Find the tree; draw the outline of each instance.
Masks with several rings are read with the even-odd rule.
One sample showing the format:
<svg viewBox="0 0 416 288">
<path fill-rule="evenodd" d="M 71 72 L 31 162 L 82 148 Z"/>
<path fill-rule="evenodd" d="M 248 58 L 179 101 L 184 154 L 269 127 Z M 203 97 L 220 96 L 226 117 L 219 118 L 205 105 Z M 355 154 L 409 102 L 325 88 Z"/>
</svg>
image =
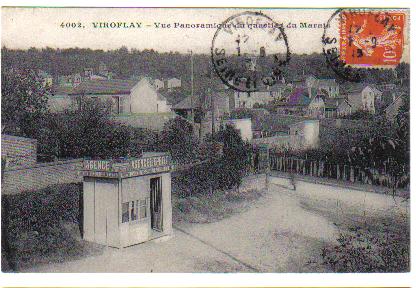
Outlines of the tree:
<svg viewBox="0 0 416 288">
<path fill-rule="evenodd" d="M 198 143 L 194 133 L 192 124 L 186 120 L 180 117 L 175 118 L 170 120 L 165 124 L 160 136 L 159 140 L 158 149 L 162 151 L 166 151 L 170 152 L 173 160 L 180 161 L 187 161 L 195 159 Z"/>
<path fill-rule="evenodd" d="M 406 186 L 410 180 L 410 143 L 409 139 L 410 131 L 409 111 L 405 104 L 401 107 L 397 117 L 397 121 L 391 125 L 382 120 L 374 129 L 374 133 L 363 138 L 361 142 L 356 146 L 352 147 L 350 153 L 350 160 L 353 165 L 361 168 L 372 181 L 376 180 L 384 168 L 390 177 L 390 186 L 393 197 L 396 193 L 398 188 Z"/>
<path fill-rule="evenodd" d="M 81 110 L 67 110 L 62 114 L 50 115 L 44 119 L 37 135 L 38 145 L 39 152 L 48 158 L 72 158 L 87 157 L 107 159 L 109 158 L 132 157 L 139 157 L 143 150 L 149 150 L 156 138 L 154 133 L 141 129 L 114 123 L 111 118 L 110 111 L 110 103 L 106 102 L 88 99 L 82 100 Z"/>
<path fill-rule="evenodd" d="M 216 166 L 213 170 L 219 172 L 218 181 L 220 188 L 225 188 L 230 189 L 236 186 L 239 187 L 241 183 L 243 175 L 247 170 L 249 166 L 251 153 L 250 146 L 242 140 L 240 133 L 233 126 L 227 125 L 225 128 L 220 130 L 214 135 L 214 139 L 223 143 L 223 151 L 221 159 L 214 164 Z"/>
<path fill-rule="evenodd" d="M 40 80 L 37 76 L 34 71 L 10 68 L 5 68 L 2 72 L 1 102 L 2 122 L 2 132 L 29 137 L 33 137 L 36 133 L 37 125 L 48 109 L 47 103 L 49 95 L 49 89 L 43 86 Z"/>
</svg>

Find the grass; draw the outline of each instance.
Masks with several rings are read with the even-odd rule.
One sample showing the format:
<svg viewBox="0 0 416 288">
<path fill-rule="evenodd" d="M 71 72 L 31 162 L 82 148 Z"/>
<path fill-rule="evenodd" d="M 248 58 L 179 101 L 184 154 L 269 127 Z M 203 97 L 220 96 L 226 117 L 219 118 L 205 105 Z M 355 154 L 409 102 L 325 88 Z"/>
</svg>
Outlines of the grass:
<svg viewBox="0 0 416 288">
<path fill-rule="evenodd" d="M 243 212 L 254 202 L 262 196 L 265 190 L 243 190 L 233 189 L 235 190 L 223 191 L 215 191 L 211 194 L 206 195 L 200 194 L 184 198 L 179 198 L 176 194 L 172 195 L 173 209 L 173 220 L 174 224 L 187 223 L 209 223 L 216 222 L 222 219 L 229 217 L 234 214 Z"/>
<path fill-rule="evenodd" d="M 353 209 L 346 207 L 341 215 L 334 211 L 338 209 L 329 209 L 320 203 L 309 200 L 301 200 L 301 205 L 305 209 L 324 216 L 330 219 L 339 230 L 339 234 L 336 243 L 326 243 L 321 252 L 322 260 L 322 264 L 334 272 L 363 272 L 367 273 L 382 272 L 408 272 L 410 268 L 410 225 L 409 216 L 394 212 L 381 215 L 372 215 L 358 214 Z"/>
<path fill-rule="evenodd" d="M 372 219 L 360 224 L 351 225 L 347 231 L 341 232 L 337 240 L 337 244 L 328 245 L 322 249 L 323 262 L 335 272 L 410 272 L 410 233 L 409 224 L 404 222 L 402 223 L 385 219 Z"/>
<path fill-rule="evenodd" d="M 102 252 L 103 246 L 81 240 L 81 219 L 82 203 L 80 199 L 82 186 L 78 184 L 66 184 L 64 185 L 55 185 L 41 190 L 13 195 L 2 195 L 2 255 L 7 259 L 2 259 L 2 271 L 17 271 L 43 264 L 73 260 Z"/>
</svg>

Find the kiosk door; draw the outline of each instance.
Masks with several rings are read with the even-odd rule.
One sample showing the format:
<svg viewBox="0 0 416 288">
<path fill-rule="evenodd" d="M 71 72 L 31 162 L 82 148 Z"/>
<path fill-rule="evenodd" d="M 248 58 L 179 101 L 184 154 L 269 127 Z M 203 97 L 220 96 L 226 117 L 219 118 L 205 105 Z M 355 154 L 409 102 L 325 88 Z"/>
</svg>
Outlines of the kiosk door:
<svg viewBox="0 0 416 288">
<path fill-rule="evenodd" d="M 115 245 L 116 237 L 115 233 L 118 229 L 117 225 L 118 221 L 117 203 L 117 192 L 116 188 L 117 183 L 113 180 L 101 179 L 97 179 L 95 183 L 95 241 L 100 244 L 107 245 Z"/>
<path fill-rule="evenodd" d="M 161 177 L 157 177 L 155 178 L 151 178 L 150 181 L 150 188 L 151 200 L 150 206 L 151 212 L 151 228 L 154 230 L 158 231 L 162 231 L 162 184 Z"/>
</svg>

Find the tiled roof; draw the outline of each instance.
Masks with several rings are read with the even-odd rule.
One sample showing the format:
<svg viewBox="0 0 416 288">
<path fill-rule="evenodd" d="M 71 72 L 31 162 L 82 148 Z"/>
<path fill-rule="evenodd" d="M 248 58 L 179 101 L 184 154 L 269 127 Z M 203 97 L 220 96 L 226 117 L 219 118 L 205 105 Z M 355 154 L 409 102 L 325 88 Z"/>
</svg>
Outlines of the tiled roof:
<svg viewBox="0 0 416 288">
<path fill-rule="evenodd" d="M 201 107 L 200 100 L 198 96 L 194 95 L 192 99 L 193 101 L 191 101 L 191 100 L 191 96 L 189 96 L 184 99 L 178 103 L 172 106 L 172 109 L 191 109 L 191 107 L 194 109 L 199 108 Z M 191 102 L 192 102 L 192 106 L 191 103 Z"/>
<path fill-rule="evenodd" d="M 350 94 L 348 93 L 353 93 L 362 92 L 362 90 L 368 86 L 374 89 L 381 91 L 376 85 L 367 83 L 349 83 L 349 84 L 344 86 L 345 93 Z"/>
<path fill-rule="evenodd" d="M 290 95 L 288 97 L 286 102 L 280 102 L 276 104 L 279 106 L 308 106 L 310 102 L 311 101 L 307 95 L 306 89 L 302 88 L 296 88 L 296 90 Z"/>
<path fill-rule="evenodd" d="M 286 115 L 282 115 L 273 113 L 268 115 L 255 115 L 252 119 L 252 130 L 257 131 L 280 132 L 287 132 L 292 124 L 298 123 L 307 119 L 307 118 L 299 116 Z"/>
<path fill-rule="evenodd" d="M 111 79 L 113 80 L 88 80 L 79 84 L 80 85 L 76 86 L 70 94 L 78 95 L 83 94 L 129 94 L 131 90 L 139 81 L 129 80 Z"/>
</svg>

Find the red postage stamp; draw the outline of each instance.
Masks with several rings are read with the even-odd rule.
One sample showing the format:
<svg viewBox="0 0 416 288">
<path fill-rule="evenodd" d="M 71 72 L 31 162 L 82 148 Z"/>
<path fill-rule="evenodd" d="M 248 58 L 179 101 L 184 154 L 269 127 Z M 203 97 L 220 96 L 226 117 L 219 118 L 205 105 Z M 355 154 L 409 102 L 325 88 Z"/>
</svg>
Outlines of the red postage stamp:
<svg viewBox="0 0 416 288">
<path fill-rule="evenodd" d="M 389 67 L 398 65 L 401 59 L 404 45 L 404 32 L 405 14 L 400 12 L 365 12 L 343 11 L 340 16 L 340 59 L 349 66 L 358 67 Z"/>
</svg>

